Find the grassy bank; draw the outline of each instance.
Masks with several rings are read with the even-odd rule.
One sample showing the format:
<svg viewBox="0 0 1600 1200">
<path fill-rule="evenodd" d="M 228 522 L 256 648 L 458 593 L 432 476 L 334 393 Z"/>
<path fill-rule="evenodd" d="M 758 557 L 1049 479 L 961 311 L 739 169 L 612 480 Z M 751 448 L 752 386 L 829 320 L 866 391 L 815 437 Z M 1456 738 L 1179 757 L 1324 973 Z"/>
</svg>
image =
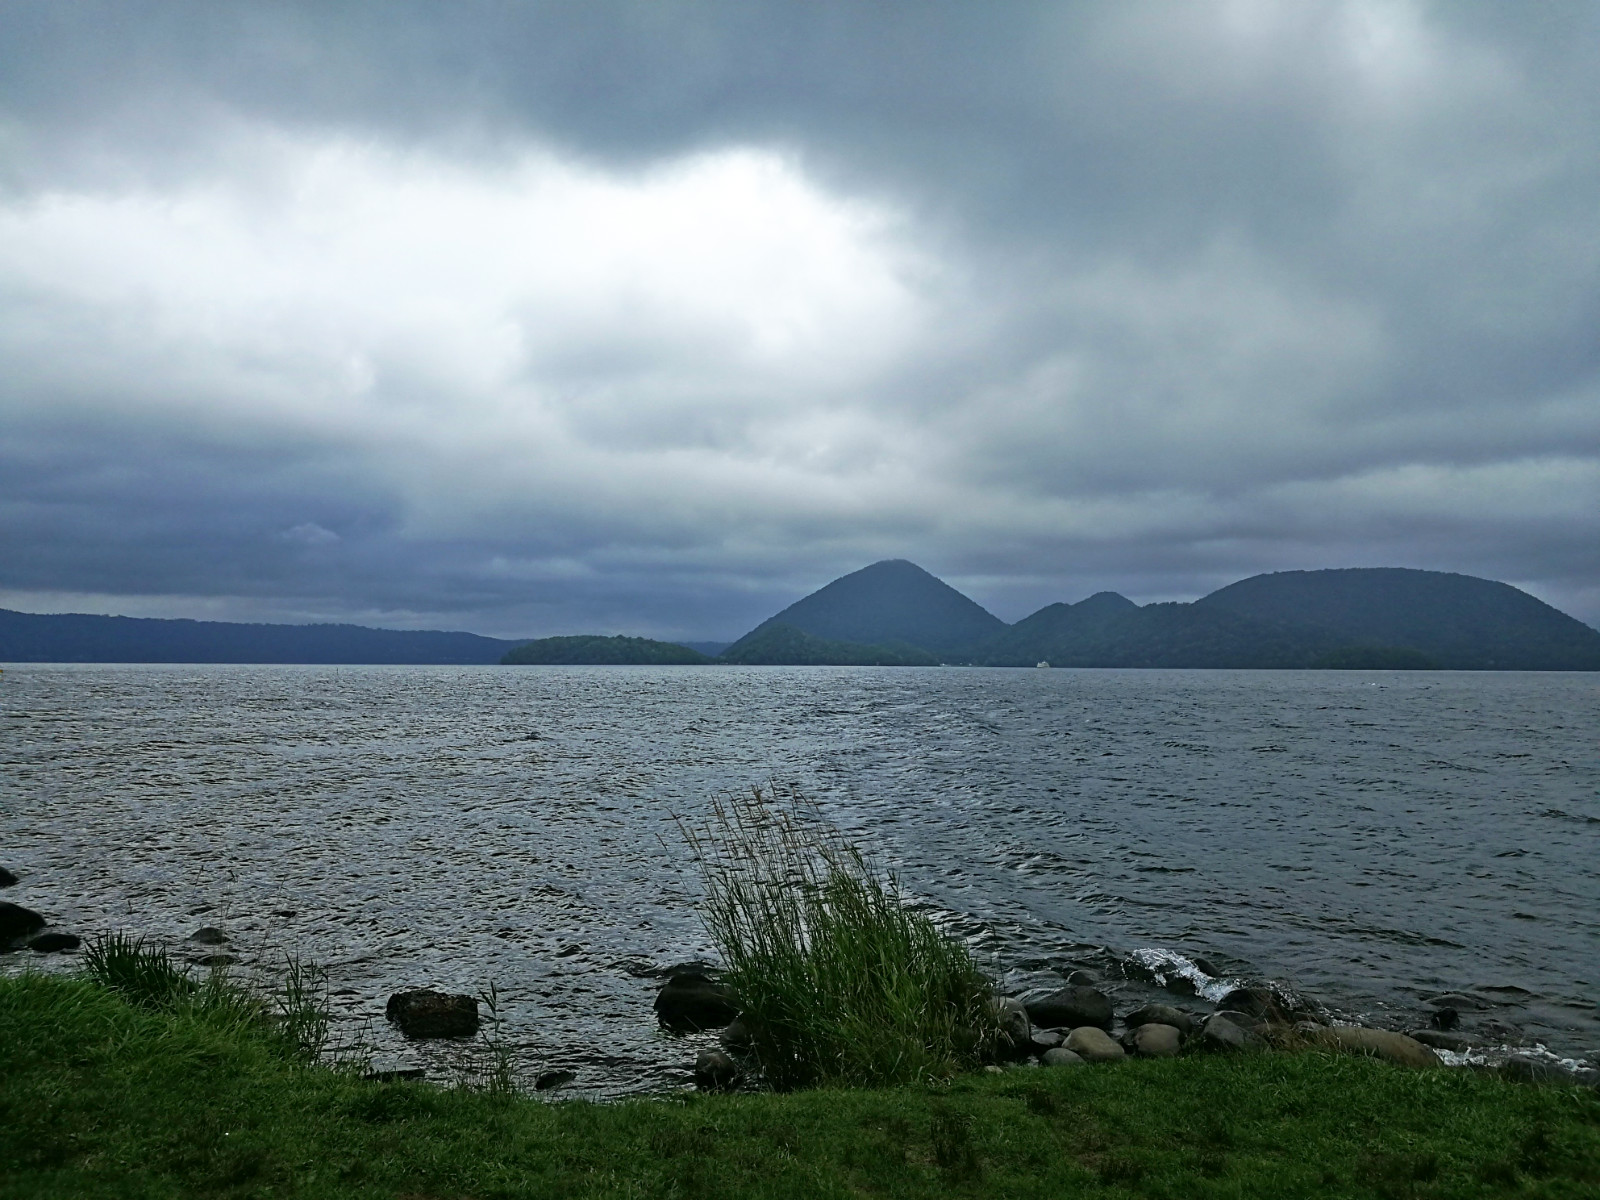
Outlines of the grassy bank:
<svg viewBox="0 0 1600 1200">
<path fill-rule="evenodd" d="M 138 1006 L 89 981 L 24 975 L 0 980 L 0 1196 L 57 1197 L 981 1196 L 985 1197 L 1594 1196 L 1600 1188 L 1600 1100 L 1592 1091 L 1521 1086 L 1461 1071 L 1408 1071 L 1368 1060 L 1311 1054 L 1169 1060 L 966 1076 L 950 1086 L 672 1099 L 613 1104 L 559 1103 L 411 1083 L 375 1083 L 306 1063 L 293 1041 L 225 1005 Z"/>
</svg>

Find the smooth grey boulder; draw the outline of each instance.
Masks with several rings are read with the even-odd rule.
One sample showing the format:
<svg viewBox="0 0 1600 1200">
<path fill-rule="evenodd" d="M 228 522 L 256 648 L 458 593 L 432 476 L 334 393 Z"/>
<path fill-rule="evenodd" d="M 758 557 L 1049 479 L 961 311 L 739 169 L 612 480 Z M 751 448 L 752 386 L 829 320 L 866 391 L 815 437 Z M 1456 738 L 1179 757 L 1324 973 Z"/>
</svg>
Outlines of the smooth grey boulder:
<svg viewBox="0 0 1600 1200">
<path fill-rule="evenodd" d="M 661 1025 L 672 1032 L 691 1032 L 723 1028 L 731 1024 L 738 1015 L 738 1007 L 731 988 L 708 974 L 686 972 L 671 975 L 656 995 L 654 1009 Z"/>
<path fill-rule="evenodd" d="M 1382 1058 L 1400 1065 L 1419 1068 L 1441 1066 L 1442 1062 L 1431 1048 L 1404 1034 L 1391 1031 L 1352 1026 L 1331 1026 L 1322 1029 L 1310 1038 L 1313 1042 L 1340 1051 Z"/>
<path fill-rule="evenodd" d="M 1093 1063 L 1119 1060 L 1125 1058 L 1125 1051 L 1108 1033 L 1096 1026 L 1085 1025 L 1073 1029 L 1064 1043 L 1064 1048 L 1075 1053 L 1087 1062 Z"/>
<path fill-rule="evenodd" d="M 1251 1029 L 1229 1019 L 1232 1014 L 1218 1013 L 1209 1018 L 1191 1044 L 1205 1050 L 1228 1052 L 1260 1051 L 1266 1048 L 1266 1042 Z"/>
<path fill-rule="evenodd" d="M 46 921 L 40 914 L 16 904 L 0 901 L 0 952 L 18 948 L 27 939 L 44 928 Z"/>
<path fill-rule="evenodd" d="M 1025 1004 L 1028 1017 L 1036 1025 L 1048 1028 L 1076 1028 L 1090 1026 L 1110 1032 L 1115 1015 L 1110 1000 L 1095 988 L 1083 985 L 1071 985 Z"/>
<path fill-rule="evenodd" d="M 418 1039 L 467 1037 L 479 1032 L 478 1000 L 470 996 L 444 993 L 429 989 L 418 989 L 391 995 L 386 1006 L 386 1018 L 398 1026 L 405 1036 Z"/>
<path fill-rule="evenodd" d="M 1031 1034 L 1030 1041 L 1035 1054 L 1042 1054 L 1046 1051 L 1060 1046 L 1064 1040 L 1065 1034 L 1059 1030 L 1048 1030 L 1036 1029 Z"/>
<path fill-rule="evenodd" d="M 697 1089 L 704 1091 L 726 1091 L 734 1087 L 738 1080 L 739 1071 L 736 1062 L 724 1051 L 707 1049 L 700 1052 L 695 1061 L 694 1076 Z"/>
<path fill-rule="evenodd" d="M 28 949 L 41 953 L 56 953 L 78 949 L 82 944 L 80 936 L 69 933 L 52 931 L 38 934 L 27 941 Z"/>
<path fill-rule="evenodd" d="M 1043 1066 L 1048 1067 L 1081 1066 L 1085 1065 L 1085 1060 L 1077 1053 L 1064 1047 L 1055 1047 L 1046 1051 L 1041 1057 L 1040 1061 Z"/>
<path fill-rule="evenodd" d="M 200 928 L 190 935 L 188 940 L 205 945 L 220 945 L 228 943 L 229 939 L 225 932 L 218 928 L 210 926 Z"/>
<path fill-rule="evenodd" d="M 1474 1043 L 1474 1039 L 1465 1034 L 1434 1029 L 1420 1029 L 1409 1032 L 1409 1036 L 1422 1044 L 1432 1048 L 1455 1052 L 1462 1052 L 1470 1048 Z"/>
<path fill-rule="evenodd" d="M 1174 1027 L 1185 1037 L 1190 1036 L 1197 1026 L 1195 1019 L 1188 1013 L 1169 1005 L 1157 1003 L 1147 1005 L 1127 1015 L 1125 1019 L 1125 1026 L 1131 1031 L 1147 1024 L 1160 1024 Z"/>
<path fill-rule="evenodd" d="M 1180 1031 L 1174 1026 L 1157 1023 L 1147 1023 L 1136 1028 L 1130 1035 L 1130 1048 L 1137 1056 L 1155 1058 L 1174 1057 L 1179 1053 L 1182 1042 Z"/>
</svg>

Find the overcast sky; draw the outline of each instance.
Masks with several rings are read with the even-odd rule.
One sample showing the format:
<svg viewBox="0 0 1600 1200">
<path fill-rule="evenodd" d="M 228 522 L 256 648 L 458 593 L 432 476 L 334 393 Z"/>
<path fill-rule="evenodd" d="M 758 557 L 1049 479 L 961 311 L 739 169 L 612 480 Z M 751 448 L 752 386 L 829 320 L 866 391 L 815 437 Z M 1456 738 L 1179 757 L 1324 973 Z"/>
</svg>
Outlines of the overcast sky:
<svg viewBox="0 0 1600 1200">
<path fill-rule="evenodd" d="M 1500 578 L 1600 624 L 1600 5 L 1466 2 L 852 3 L 164 3 L 0 0 L 0 607 L 453 628 L 510 636 L 589 632 L 728 639 L 830 578 L 884 557 L 910 557 L 1009 619 L 1108 587 L 1138 600 L 1187 599 L 1261 570 L 1408 565 Z"/>
</svg>

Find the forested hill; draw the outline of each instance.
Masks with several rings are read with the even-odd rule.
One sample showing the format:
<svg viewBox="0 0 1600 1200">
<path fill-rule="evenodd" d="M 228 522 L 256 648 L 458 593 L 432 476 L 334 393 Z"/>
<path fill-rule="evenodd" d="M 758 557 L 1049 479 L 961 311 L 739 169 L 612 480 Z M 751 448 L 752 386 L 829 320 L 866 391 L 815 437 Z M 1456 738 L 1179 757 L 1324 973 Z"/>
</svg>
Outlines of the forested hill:
<svg viewBox="0 0 1600 1200">
<path fill-rule="evenodd" d="M 910 646 L 939 655 L 956 655 L 1003 631 L 1006 624 L 969 598 L 920 567 L 905 560 L 884 560 L 837 579 L 779 612 L 747 635 L 744 642 L 771 626 L 783 625 L 821 640 L 867 647 Z"/>
<path fill-rule="evenodd" d="M 458 632 L 388 630 L 337 624 L 302 625 L 254 624 L 71 614 L 30 614 L 0 609 L 0 661 L 19 662 L 269 663 L 304 664 L 495 664 L 517 642 Z"/>
<path fill-rule="evenodd" d="M 1140 607 L 1113 593 L 1101 593 L 1075 605 L 1051 604 L 974 649 L 972 662 L 1022 667 L 1041 660 L 1056 666 L 1141 667 L 1600 670 L 1600 633 L 1510 585 L 1463 575 L 1395 568 L 1362 568 L 1261 575 L 1232 584 L 1193 603 L 1159 603 Z"/>
<path fill-rule="evenodd" d="M 696 650 L 679 644 L 625 636 L 575 635 L 533 640 L 516 646 L 505 654 L 500 661 L 507 665 L 693 665 L 709 663 L 712 659 Z"/>
<path fill-rule="evenodd" d="M 1407 647 L 1450 669 L 1600 670 L 1600 632 L 1509 584 L 1464 575 L 1402 568 L 1354 568 L 1263 574 L 1231 584 L 1195 602 L 1197 608 L 1224 612 L 1273 625 L 1295 625 L 1329 631 L 1347 645 Z"/>
</svg>

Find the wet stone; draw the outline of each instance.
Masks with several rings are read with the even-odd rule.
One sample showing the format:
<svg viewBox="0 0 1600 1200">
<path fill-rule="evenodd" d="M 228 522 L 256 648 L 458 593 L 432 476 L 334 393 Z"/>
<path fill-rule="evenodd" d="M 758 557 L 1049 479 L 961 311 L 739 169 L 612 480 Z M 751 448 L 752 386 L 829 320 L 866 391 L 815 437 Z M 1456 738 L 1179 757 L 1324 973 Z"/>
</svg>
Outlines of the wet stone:
<svg viewBox="0 0 1600 1200">
<path fill-rule="evenodd" d="M 576 1077 L 576 1073 L 570 1070 L 552 1069 L 540 1073 L 535 1079 L 534 1084 L 535 1090 L 542 1091 L 555 1089 L 573 1081 Z"/>
<path fill-rule="evenodd" d="M 1232 990 L 1217 1003 L 1217 1011 L 1244 1013 L 1258 1020 L 1274 1024 L 1290 1024 L 1289 1011 L 1292 1007 L 1280 993 L 1273 989 L 1264 987 L 1249 987 Z"/>
<path fill-rule="evenodd" d="M 672 1032 L 692 1032 L 727 1027 L 739 1013 L 733 991 L 726 985 L 707 974 L 682 972 L 671 975 L 659 991 L 654 1003 L 654 1009 L 661 1025 Z"/>
<path fill-rule="evenodd" d="M 1097 989 L 1082 985 L 1072 985 L 1025 1004 L 1028 1018 L 1037 1026 L 1048 1028 L 1075 1028 L 1093 1026 L 1109 1032 L 1115 1017 L 1110 1000 Z"/>
<path fill-rule="evenodd" d="M 1476 997 L 1462 993 L 1442 993 L 1424 999 L 1424 1003 L 1436 1008 L 1448 1008 L 1472 1011 L 1482 1010 L 1490 1007 L 1486 1002 Z"/>
<path fill-rule="evenodd" d="M 478 1001 L 471 996 L 443 993 L 430 989 L 419 989 L 393 994 L 387 1002 L 385 1014 L 387 1019 L 397 1025 L 406 1037 L 421 1039 L 466 1037 L 475 1034 L 479 1028 Z"/>
<path fill-rule="evenodd" d="M 204 926 L 192 933 L 188 940 L 205 945 L 217 945 L 226 944 L 230 939 L 221 929 L 211 926 Z"/>
<path fill-rule="evenodd" d="M 8 902 L 0 902 L 0 952 L 17 948 L 30 936 L 43 929 L 46 923 L 41 915 L 21 906 Z"/>
<path fill-rule="evenodd" d="M 0 888 L 5 888 L 13 886 L 18 882 L 18 877 L 10 871 L 0 866 Z"/>
<path fill-rule="evenodd" d="M 75 950 L 81 946 L 81 938 L 70 933 L 52 931 L 35 935 L 27 943 L 28 949 L 41 953 L 54 953 Z"/>
<path fill-rule="evenodd" d="M 739 1074 L 737 1064 L 728 1054 L 720 1050 L 703 1050 L 697 1055 L 694 1068 L 694 1076 L 697 1089 L 704 1091 L 726 1091 L 736 1086 Z"/>
</svg>

